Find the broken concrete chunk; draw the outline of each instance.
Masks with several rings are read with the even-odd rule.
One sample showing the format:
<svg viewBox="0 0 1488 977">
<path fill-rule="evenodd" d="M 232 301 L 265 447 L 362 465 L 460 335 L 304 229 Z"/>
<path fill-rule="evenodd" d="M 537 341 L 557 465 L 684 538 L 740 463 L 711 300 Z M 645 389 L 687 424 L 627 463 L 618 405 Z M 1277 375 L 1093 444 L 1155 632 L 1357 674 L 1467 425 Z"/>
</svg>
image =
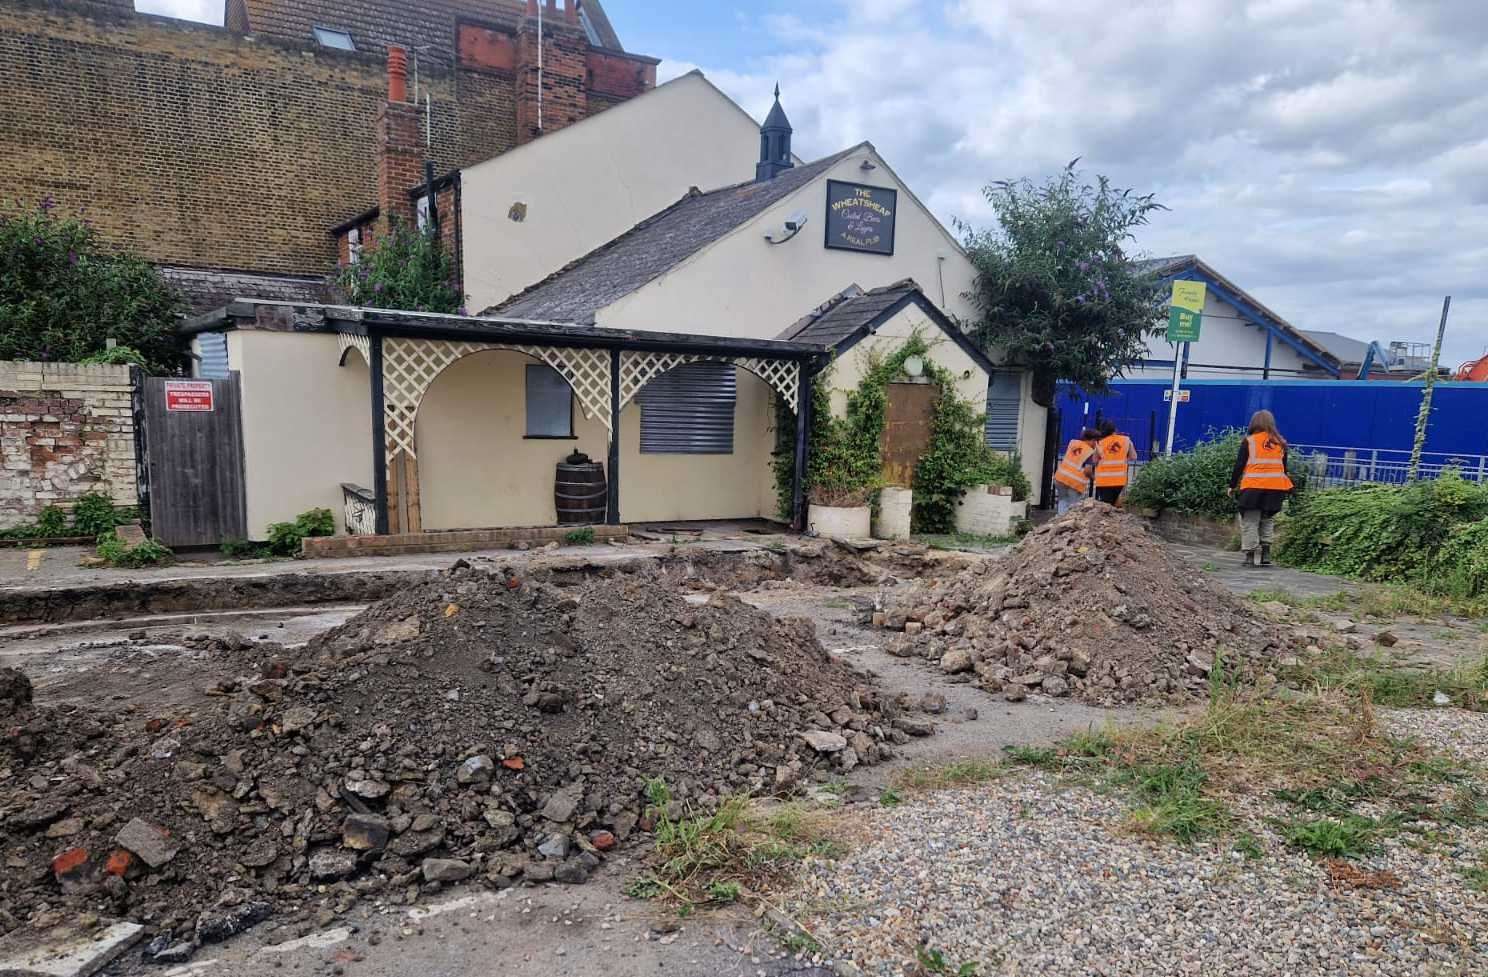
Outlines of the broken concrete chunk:
<svg viewBox="0 0 1488 977">
<path fill-rule="evenodd" d="M 812 749 L 819 753 L 834 753 L 847 748 L 847 741 L 845 737 L 837 733 L 817 729 L 805 730 L 800 735 Z"/>
<path fill-rule="evenodd" d="M 425 882 L 431 883 L 435 882 L 450 883 L 462 881 L 470 877 L 473 871 L 472 866 L 467 862 L 457 859 L 429 858 L 422 861 L 421 870 Z"/>
<path fill-rule="evenodd" d="M 357 867 L 358 855 L 352 851 L 330 848 L 322 848 L 311 854 L 308 864 L 309 871 L 312 879 L 321 881 L 342 879 L 354 873 Z"/>
<path fill-rule="evenodd" d="M 495 765 L 491 757 L 484 755 L 476 755 L 468 758 L 462 762 L 456 772 L 456 781 L 463 785 L 468 785 L 488 782 L 494 774 Z"/>
<path fill-rule="evenodd" d="M 116 835 L 114 841 L 121 847 L 133 853 L 152 869 L 161 868 L 175 858 L 179 850 L 179 843 L 166 829 L 136 817 L 129 821 Z"/>
</svg>

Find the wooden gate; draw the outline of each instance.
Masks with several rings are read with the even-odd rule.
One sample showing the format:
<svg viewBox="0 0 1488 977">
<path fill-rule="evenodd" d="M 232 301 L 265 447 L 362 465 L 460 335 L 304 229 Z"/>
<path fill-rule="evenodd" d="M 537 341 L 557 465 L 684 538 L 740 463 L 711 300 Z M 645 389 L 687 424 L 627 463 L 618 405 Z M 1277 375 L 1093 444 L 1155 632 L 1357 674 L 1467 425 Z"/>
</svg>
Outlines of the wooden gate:
<svg viewBox="0 0 1488 977">
<path fill-rule="evenodd" d="M 885 420 L 882 441 L 883 475 L 886 485 L 912 487 L 915 467 L 930 447 L 934 411 L 939 398 L 939 388 L 936 384 L 895 382 L 887 384 Z"/>
<path fill-rule="evenodd" d="M 239 376 L 234 372 L 230 378 L 185 380 L 147 377 L 143 385 L 143 423 L 147 472 L 147 495 L 152 536 L 167 547 L 217 545 L 225 540 L 246 538 L 246 509 Z"/>
</svg>

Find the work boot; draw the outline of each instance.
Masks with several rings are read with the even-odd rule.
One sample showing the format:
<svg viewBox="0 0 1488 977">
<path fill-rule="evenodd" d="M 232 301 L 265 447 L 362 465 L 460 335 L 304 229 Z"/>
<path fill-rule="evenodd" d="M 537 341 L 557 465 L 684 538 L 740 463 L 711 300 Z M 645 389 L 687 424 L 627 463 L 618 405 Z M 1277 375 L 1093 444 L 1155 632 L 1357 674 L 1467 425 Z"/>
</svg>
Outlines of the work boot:
<svg viewBox="0 0 1488 977">
<path fill-rule="evenodd" d="M 1245 553 L 1244 566 L 1248 568 L 1257 566 L 1257 552 L 1254 550 L 1247 550 Z"/>
<path fill-rule="evenodd" d="M 1268 566 L 1272 565 L 1270 554 L 1271 547 L 1270 544 L 1262 544 L 1260 551 L 1260 557 L 1259 562 L 1261 566 Z"/>
</svg>

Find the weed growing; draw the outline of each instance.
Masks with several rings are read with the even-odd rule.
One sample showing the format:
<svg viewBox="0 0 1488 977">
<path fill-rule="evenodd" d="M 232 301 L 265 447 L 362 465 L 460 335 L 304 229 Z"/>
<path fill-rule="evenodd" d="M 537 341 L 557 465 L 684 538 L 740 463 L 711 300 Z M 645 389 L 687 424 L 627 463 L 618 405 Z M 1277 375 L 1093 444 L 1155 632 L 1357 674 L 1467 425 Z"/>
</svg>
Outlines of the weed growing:
<svg viewBox="0 0 1488 977">
<path fill-rule="evenodd" d="M 564 535 L 563 540 L 565 544 L 573 546 L 590 545 L 594 543 L 596 538 L 594 529 L 591 527 L 585 527 L 568 532 Z"/>
<path fill-rule="evenodd" d="M 971 786 L 988 782 L 1002 775 L 1005 769 L 996 761 L 981 759 L 966 759 L 952 762 L 942 766 L 901 771 L 895 776 L 895 786 L 900 789 L 923 790 Z"/>
<path fill-rule="evenodd" d="M 1403 667 L 1385 657 L 1359 653 L 1342 647 L 1333 647 L 1283 672 L 1282 677 L 1301 687 L 1311 687 L 1321 692 L 1364 696 L 1369 702 L 1381 706 L 1406 708 L 1432 705 L 1437 692 L 1446 693 L 1458 707 L 1481 711 L 1488 710 L 1488 655 L 1451 669 L 1423 667 Z"/>
<path fill-rule="evenodd" d="M 1378 840 L 1384 831 L 1380 823 L 1373 819 L 1356 815 L 1346 815 L 1340 818 L 1330 818 L 1282 823 L 1281 835 L 1288 844 L 1318 856 L 1338 858 L 1356 858 L 1378 851 Z"/>
</svg>

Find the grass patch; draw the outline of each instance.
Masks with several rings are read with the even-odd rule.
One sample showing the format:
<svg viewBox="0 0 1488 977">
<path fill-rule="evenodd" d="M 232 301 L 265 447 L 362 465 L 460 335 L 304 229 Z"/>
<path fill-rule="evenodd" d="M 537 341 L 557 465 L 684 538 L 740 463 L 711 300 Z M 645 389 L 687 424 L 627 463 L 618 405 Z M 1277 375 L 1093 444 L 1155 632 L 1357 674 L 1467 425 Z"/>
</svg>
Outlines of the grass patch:
<svg viewBox="0 0 1488 977">
<path fill-rule="evenodd" d="M 895 787 L 901 789 L 924 790 L 971 786 L 988 782 L 1003 775 L 1004 769 L 998 762 L 982 759 L 964 759 L 941 766 L 900 771 L 895 776 Z"/>
<path fill-rule="evenodd" d="M 803 860 L 812 857 L 833 858 L 841 854 L 843 848 L 831 835 L 833 824 L 824 812 L 797 804 L 764 804 L 739 795 L 726 799 L 713 811 L 687 809 L 677 813 L 665 781 L 653 780 L 647 784 L 648 815 L 655 820 L 654 843 L 649 872 L 631 881 L 625 891 L 633 897 L 649 899 L 664 898 L 676 903 L 679 912 L 687 913 L 702 906 L 737 902 L 781 879 Z"/>
<path fill-rule="evenodd" d="M 1326 595 L 1303 596 L 1281 589 L 1265 588 L 1252 591 L 1248 596 L 1256 602 L 1278 602 L 1300 610 L 1353 615 L 1386 620 L 1404 617 L 1438 619 L 1453 616 L 1474 619 L 1488 617 L 1488 598 L 1460 598 L 1431 594 L 1409 585 L 1374 585 L 1361 585 L 1354 591 L 1342 591 Z"/>
<path fill-rule="evenodd" d="M 1283 839 L 1290 845 L 1321 857 L 1344 858 L 1356 858 L 1378 851 L 1378 839 L 1386 830 L 1374 819 L 1351 814 L 1338 818 L 1329 818 L 1285 823 L 1280 826 Z"/>
<path fill-rule="evenodd" d="M 1228 824 L 1229 816 L 1223 805 L 1203 795 L 1208 775 L 1196 762 L 1188 761 L 1180 764 L 1138 764 L 1118 770 L 1112 777 L 1113 784 L 1129 789 L 1138 800 L 1130 815 L 1133 826 L 1146 833 L 1170 836 L 1185 844 L 1220 833 Z"/>
<path fill-rule="evenodd" d="M 1386 657 L 1355 652 L 1343 647 L 1333 647 L 1283 672 L 1282 677 L 1304 687 L 1312 687 L 1320 691 L 1364 696 L 1374 705 L 1408 708 L 1432 705 L 1437 691 L 1448 695 L 1458 707 L 1480 711 L 1488 710 L 1488 655 L 1451 669 L 1420 667 L 1403 668 Z"/>
</svg>

